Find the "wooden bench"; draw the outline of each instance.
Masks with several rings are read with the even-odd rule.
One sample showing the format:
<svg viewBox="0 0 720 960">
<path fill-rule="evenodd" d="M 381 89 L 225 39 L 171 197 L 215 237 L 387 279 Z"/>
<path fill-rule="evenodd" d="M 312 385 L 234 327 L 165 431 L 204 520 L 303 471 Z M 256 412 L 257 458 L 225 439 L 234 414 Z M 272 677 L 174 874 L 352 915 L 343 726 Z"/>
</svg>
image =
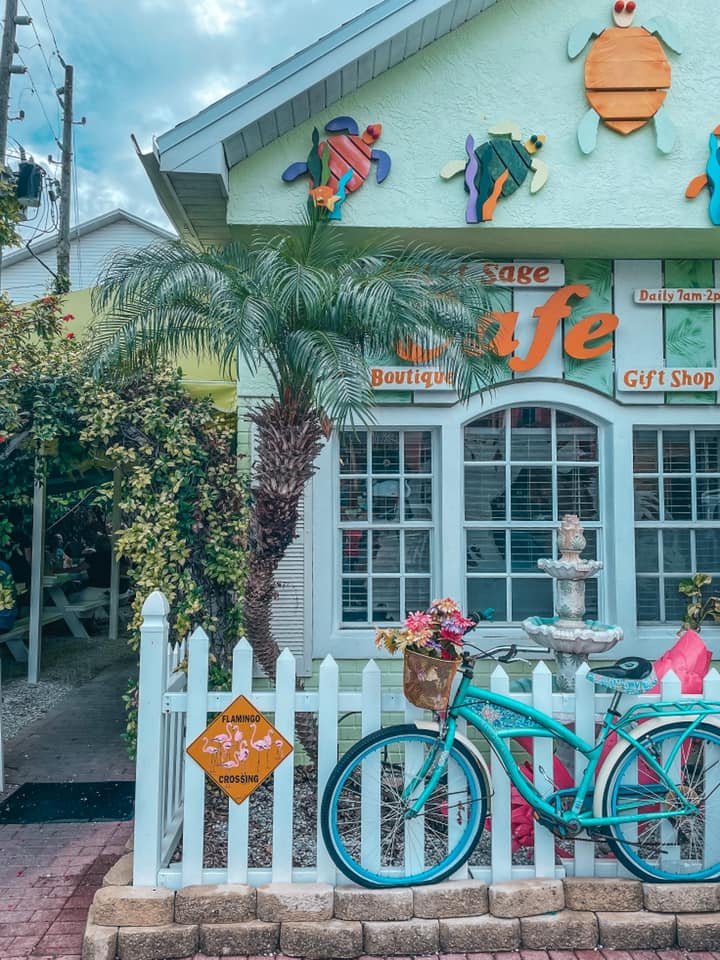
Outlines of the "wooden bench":
<svg viewBox="0 0 720 960">
<path fill-rule="evenodd" d="M 21 662 L 28 661 L 27 647 L 22 638 L 28 638 L 29 633 L 30 617 L 26 616 L 17 620 L 13 627 L 7 632 L 0 634 L 0 644 L 6 644 L 14 659 Z M 48 609 L 43 612 L 42 625 L 44 625 L 64 619 L 63 614 L 60 610 Z"/>
</svg>

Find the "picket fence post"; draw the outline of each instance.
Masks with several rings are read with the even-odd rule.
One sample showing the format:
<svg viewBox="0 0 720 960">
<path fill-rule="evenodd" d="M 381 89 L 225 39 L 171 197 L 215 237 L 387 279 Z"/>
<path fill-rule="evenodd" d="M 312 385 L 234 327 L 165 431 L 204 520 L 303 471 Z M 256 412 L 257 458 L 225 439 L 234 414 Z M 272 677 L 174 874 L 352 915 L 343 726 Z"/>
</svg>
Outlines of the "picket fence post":
<svg viewBox="0 0 720 960">
<path fill-rule="evenodd" d="M 533 782 L 540 795 L 554 792 L 554 762 L 552 738 L 546 737 L 533 739 Z M 536 821 L 534 825 L 534 857 L 535 875 L 540 878 L 553 878 L 555 874 L 555 837 L 549 830 Z M 532 697 L 533 707 L 542 713 L 552 715 L 552 674 L 545 662 L 541 660 L 532 672 Z"/>
<path fill-rule="evenodd" d="M 246 883 L 248 867 L 249 807 L 249 801 L 238 804 L 228 798 L 228 837 L 227 878 L 229 883 Z M 232 670 L 232 695 L 234 699 L 242 695 L 251 700 L 253 654 L 251 646 L 243 636 L 238 640 L 233 651 Z"/>
<path fill-rule="evenodd" d="M 318 710 L 318 751 L 317 774 L 317 796 L 319 801 L 322 796 L 329 777 L 337 761 L 337 747 L 338 741 L 337 728 L 339 686 L 339 675 L 338 664 L 329 653 L 322 662 L 319 673 Z M 320 803 L 318 803 L 316 834 L 317 866 L 317 882 L 334 883 L 336 872 L 335 867 L 323 843 L 321 828 Z"/>
<path fill-rule="evenodd" d="M 201 884 L 202 878 L 204 839 L 205 771 L 186 754 L 185 759 L 184 796 L 185 800 L 183 834 L 182 886 Z M 185 743 L 186 749 L 207 728 L 207 713 L 209 642 L 208 636 L 202 628 L 197 627 L 191 636 L 188 645 L 188 668 L 186 734 Z"/>
<path fill-rule="evenodd" d="M 140 630 L 140 654 L 138 707 L 133 873 L 133 884 L 155 886 L 161 865 L 162 822 L 164 805 L 163 786 L 165 772 L 160 759 L 163 755 L 163 724 L 162 702 L 167 674 L 169 605 L 164 595 L 156 590 L 149 595 L 142 607 L 142 622 Z"/>
<path fill-rule="evenodd" d="M 274 771 L 273 794 L 272 865 L 272 882 L 288 882 L 292 881 L 293 847 L 294 769 L 293 754 L 289 755 Z M 276 662 L 275 706 L 274 727 L 294 746 L 295 711 L 296 660 L 290 649 L 285 648 Z"/>
<path fill-rule="evenodd" d="M 511 880 L 512 865 L 511 808 L 511 783 L 502 763 L 493 750 L 491 755 L 492 801 L 491 834 L 491 860 L 492 882 L 503 882 Z M 491 676 L 491 691 L 509 696 L 509 678 L 503 667 L 498 663 Z"/>
<path fill-rule="evenodd" d="M 592 745 L 595 741 L 595 687 L 587 678 L 590 668 L 587 663 L 583 663 L 576 673 L 575 696 L 575 734 Z M 574 876 L 594 876 L 595 845 L 590 840 L 574 843 Z M 576 785 L 580 784 L 588 763 L 588 758 L 578 751 L 575 751 L 573 773 Z"/>
<path fill-rule="evenodd" d="M 720 822 L 720 746 L 712 746 L 706 747 L 705 764 L 706 773 L 705 792 L 706 800 L 704 842 L 704 858 L 706 867 L 718 863 L 720 859 L 720 830 L 718 826 Z M 720 675 L 716 668 L 711 668 L 704 680 L 703 696 L 706 701 L 716 702 L 720 701 Z"/>
<path fill-rule="evenodd" d="M 381 798 L 380 775 L 380 755 L 376 753 L 364 762 L 361 784 L 361 804 L 360 808 L 361 826 L 361 855 L 363 863 L 371 870 L 380 870 L 380 822 Z M 361 732 L 363 737 L 378 729 L 381 725 L 382 709 L 382 675 L 377 663 L 371 659 L 363 670 L 362 677 L 362 699 Z"/>
</svg>

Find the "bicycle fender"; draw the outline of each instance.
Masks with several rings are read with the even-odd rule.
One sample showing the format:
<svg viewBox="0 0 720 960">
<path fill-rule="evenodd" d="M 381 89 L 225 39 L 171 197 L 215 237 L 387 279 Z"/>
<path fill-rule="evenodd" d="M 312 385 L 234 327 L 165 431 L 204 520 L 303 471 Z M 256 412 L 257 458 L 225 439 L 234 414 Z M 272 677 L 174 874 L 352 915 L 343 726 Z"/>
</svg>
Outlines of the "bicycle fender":
<svg viewBox="0 0 720 960">
<path fill-rule="evenodd" d="M 464 735 L 456 731 L 455 740 L 460 741 L 470 752 L 485 776 L 490 797 L 492 794 L 492 789 L 490 773 L 488 766 L 484 758 L 475 745 Z M 412 721 L 413 725 L 420 729 L 439 733 L 439 726 L 437 722 L 429 721 Z"/>
<path fill-rule="evenodd" d="M 602 798 L 610 775 L 614 767 L 621 757 L 631 746 L 626 740 L 620 739 L 609 752 L 597 774 L 593 800 L 593 816 L 602 817 Z M 665 727 L 676 726 L 678 722 L 694 720 L 697 715 L 692 715 L 661 718 L 642 722 L 633 731 L 637 740 L 642 735 L 660 730 Z M 702 723 L 711 725 L 720 729 L 720 718 L 710 715 L 703 719 Z"/>
</svg>

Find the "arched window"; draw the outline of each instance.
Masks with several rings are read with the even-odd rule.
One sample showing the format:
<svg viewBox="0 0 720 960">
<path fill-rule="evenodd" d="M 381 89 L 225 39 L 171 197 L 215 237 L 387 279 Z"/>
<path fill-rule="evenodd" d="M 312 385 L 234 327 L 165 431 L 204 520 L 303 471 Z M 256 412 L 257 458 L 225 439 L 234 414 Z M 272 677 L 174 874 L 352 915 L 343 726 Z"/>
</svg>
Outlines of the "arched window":
<svg viewBox="0 0 720 960">
<path fill-rule="evenodd" d="M 573 414 L 545 407 L 513 407 L 478 418 L 464 428 L 464 493 L 466 600 L 468 611 L 494 608 L 496 622 L 518 622 L 531 615 L 552 616 L 554 611 L 553 580 L 537 568 L 538 558 L 557 557 L 556 529 L 563 514 L 578 514 L 584 526 L 587 543 L 585 558 L 602 558 L 602 522 L 599 486 L 600 473 L 597 426 Z M 586 582 L 586 616 L 598 618 L 598 583 L 591 579 Z"/>
</svg>

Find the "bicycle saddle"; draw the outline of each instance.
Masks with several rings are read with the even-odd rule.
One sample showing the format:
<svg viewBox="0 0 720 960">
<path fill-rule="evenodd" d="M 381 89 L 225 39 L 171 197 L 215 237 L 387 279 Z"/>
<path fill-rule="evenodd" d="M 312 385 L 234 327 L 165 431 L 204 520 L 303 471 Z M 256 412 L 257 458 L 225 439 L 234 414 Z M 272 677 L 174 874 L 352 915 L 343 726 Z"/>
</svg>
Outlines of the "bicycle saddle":
<svg viewBox="0 0 720 960">
<path fill-rule="evenodd" d="M 625 657 L 608 666 L 596 668 L 588 673 L 587 677 L 593 684 L 610 690 L 628 693 L 641 693 L 651 689 L 658 683 L 652 663 L 644 658 Z"/>
</svg>

